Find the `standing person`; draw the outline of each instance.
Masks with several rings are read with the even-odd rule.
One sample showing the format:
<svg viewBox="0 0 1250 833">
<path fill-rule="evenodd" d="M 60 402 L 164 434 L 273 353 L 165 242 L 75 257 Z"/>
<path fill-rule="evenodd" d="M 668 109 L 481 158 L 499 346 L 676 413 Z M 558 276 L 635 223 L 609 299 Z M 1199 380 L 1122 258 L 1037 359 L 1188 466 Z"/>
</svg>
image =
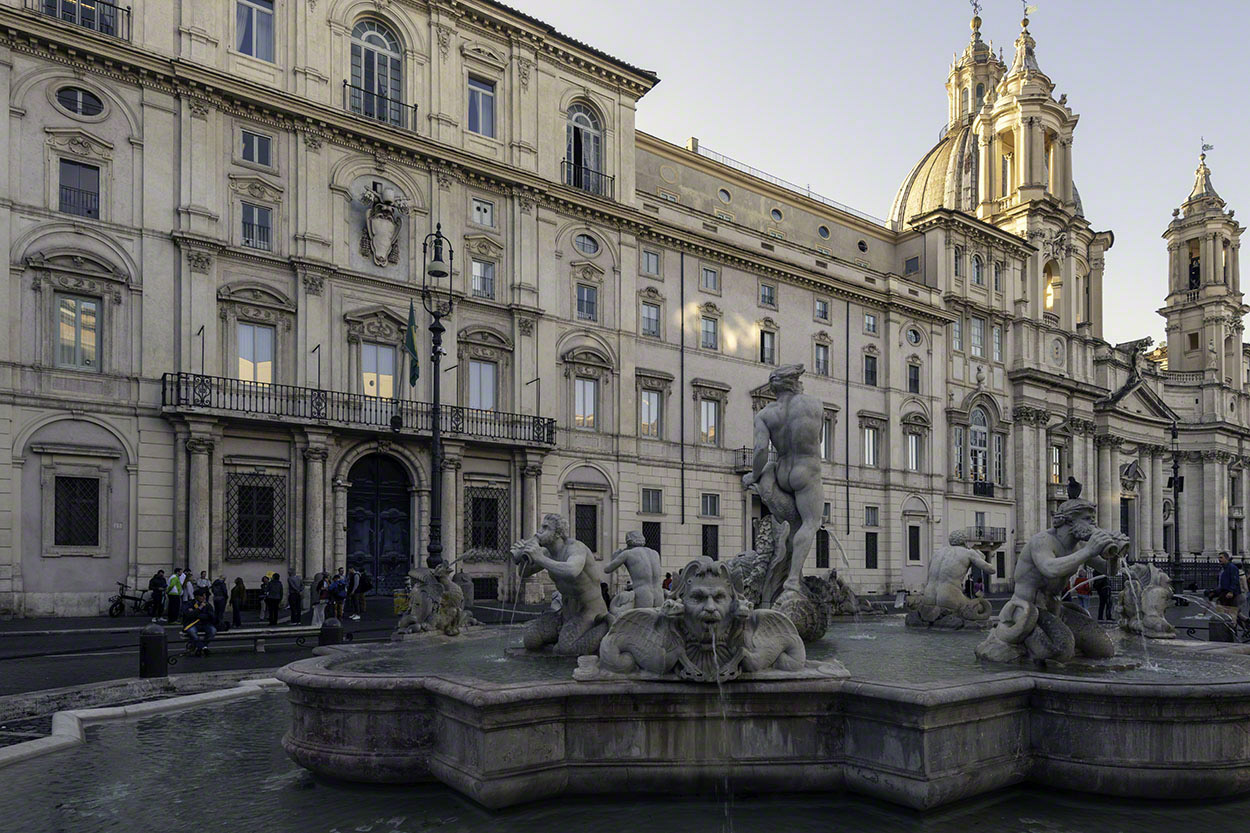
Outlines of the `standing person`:
<svg viewBox="0 0 1250 833">
<path fill-rule="evenodd" d="M 288 604 L 291 616 L 290 625 L 300 625 L 302 617 L 303 589 L 303 579 L 299 576 L 294 568 L 288 568 L 287 590 Z"/>
<path fill-rule="evenodd" d="M 229 594 L 229 590 L 225 581 L 224 577 L 218 576 L 211 584 L 209 589 L 211 594 L 212 603 L 214 610 L 216 625 L 220 628 L 224 622 L 224 616 Z"/>
<path fill-rule="evenodd" d="M 242 609 L 246 601 L 246 588 L 242 577 L 236 577 L 233 587 L 231 588 L 229 597 L 232 613 L 232 626 L 237 628 L 241 626 L 241 615 Z"/>
<path fill-rule="evenodd" d="M 184 589 L 184 581 L 183 568 L 176 567 L 173 574 L 169 577 L 166 588 L 167 600 L 166 622 L 180 622 L 181 606 L 181 599 Z"/>
<path fill-rule="evenodd" d="M 149 582 L 149 589 L 152 594 L 152 609 L 154 617 L 157 622 L 165 622 L 165 591 L 167 584 L 167 580 L 164 574 L 164 569 L 159 569 Z"/>
<path fill-rule="evenodd" d="M 207 571 L 201 571 L 198 579 L 195 583 L 195 589 L 203 589 L 211 593 L 211 582 L 207 575 Z"/>
<path fill-rule="evenodd" d="M 1224 551 L 1220 553 L 1218 557 L 1220 568 L 1217 588 L 1214 599 L 1217 604 L 1229 607 L 1236 607 L 1240 593 L 1240 581 L 1236 566 L 1232 563 L 1228 552 Z"/>
<path fill-rule="evenodd" d="M 357 590 L 359 583 L 359 574 L 354 567 L 348 567 L 346 577 L 346 591 L 347 595 L 345 612 L 351 619 L 359 619 L 356 608 L 356 602 Z"/>
<path fill-rule="evenodd" d="M 366 572 L 362 569 L 358 574 L 358 579 L 354 603 L 355 614 L 352 618 L 359 621 L 367 612 L 367 592 L 372 589 L 373 585 L 372 581 Z"/>
<path fill-rule="evenodd" d="M 278 574 L 274 573 L 268 584 L 265 598 L 268 611 L 268 619 L 270 627 L 276 627 L 278 623 L 278 614 L 279 608 L 283 595 L 283 584 Z"/>
<path fill-rule="evenodd" d="M 662 583 L 662 589 L 667 592 L 671 589 L 672 581 L 672 576 L 671 572 L 666 572 L 665 577 Z"/>
<path fill-rule="evenodd" d="M 327 574 L 319 571 L 314 578 L 311 594 L 312 603 L 312 618 L 311 625 L 319 627 L 324 623 L 328 598 L 329 579 Z"/>
<path fill-rule="evenodd" d="M 263 574 L 260 584 L 259 600 L 260 610 L 259 619 L 263 622 L 267 614 L 267 602 L 268 596 L 269 574 Z"/>
<path fill-rule="evenodd" d="M 1093 586 L 1099 598 L 1098 621 L 1111 621 L 1113 616 L 1110 585 L 1107 574 L 1097 570 L 1094 575 Z"/>
<path fill-rule="evenodd" d="M 328 590 L 331 608 L 330 609 L 334 618 L 341 620 L 344 613 L 344 601 L 347 596 L 347 589 L 346 578 L 342 572 L 341 567 L 339 573 L 330 584 Z"/>
<path fill-rule="evenodd" d="M 1085 568 L 1081 568 L 1070 580 L 1071 595 L 1079 603 L 1083 610 L 1088 611 L 1089 602 L 1089 598 L 1091 594 L 1091 580 L 1089 572 Z M 1098 615 L 1101 620 L 1101 608 Z"/>
</svg>

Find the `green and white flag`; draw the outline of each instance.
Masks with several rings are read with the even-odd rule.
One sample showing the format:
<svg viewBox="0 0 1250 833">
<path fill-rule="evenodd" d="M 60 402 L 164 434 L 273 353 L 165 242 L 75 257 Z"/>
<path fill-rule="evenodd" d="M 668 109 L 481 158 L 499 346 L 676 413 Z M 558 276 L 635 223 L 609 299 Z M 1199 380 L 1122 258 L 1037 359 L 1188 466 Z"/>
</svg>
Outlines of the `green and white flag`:
<svg viewBox="0 0 1250 833">
<path fill-rule="evenodd" d="M 415 307 L 413 302 L 410 298 L 410 311 L 408 324 L 404 340 L 403 349 L 410 355 L 410 364 L 409 381 L 411 387 L 416 387 L 419 377 L 419 358 L 416 345 L 416 328 Z"/>
</svg>

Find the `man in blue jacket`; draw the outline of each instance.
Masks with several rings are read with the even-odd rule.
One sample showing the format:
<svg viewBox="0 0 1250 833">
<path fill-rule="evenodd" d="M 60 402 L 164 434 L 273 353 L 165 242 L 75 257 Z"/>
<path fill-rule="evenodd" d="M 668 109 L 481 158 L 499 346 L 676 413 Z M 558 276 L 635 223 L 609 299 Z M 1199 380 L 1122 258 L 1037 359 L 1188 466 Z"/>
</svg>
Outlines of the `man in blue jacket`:
<svg viewBox="0 0 1250 833">
<path fill-rule="evenodd" d="M 1227 606 L 1236 606 L 1240 589 L 1238 571 L 1227 552 L 1220 552 L 1219 557 L 1220 569 L 1215 601 L 1219 604 Z"/>
</svg>

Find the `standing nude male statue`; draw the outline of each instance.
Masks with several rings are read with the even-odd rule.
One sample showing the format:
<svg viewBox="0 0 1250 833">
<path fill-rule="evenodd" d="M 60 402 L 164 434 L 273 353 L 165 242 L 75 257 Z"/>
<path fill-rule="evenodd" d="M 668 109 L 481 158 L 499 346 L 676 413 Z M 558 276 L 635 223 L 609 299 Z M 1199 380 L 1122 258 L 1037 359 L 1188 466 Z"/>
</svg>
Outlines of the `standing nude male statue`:
<svg viewBox="0 0 1250 833">
<path fill-rule="evenodd" d="M 659 553 L 645 546 L 645 538 L 639 530 L 626 533 L 626 547 L 616 551 L 605 568 L 605 573 L 611 573 L 623 566 L 627 569 L 632 586 L 633 598 L 632 608 L 652 608 L 659 607 L 664 598 L 661 582 L 661 565 Z"/>
</svg>

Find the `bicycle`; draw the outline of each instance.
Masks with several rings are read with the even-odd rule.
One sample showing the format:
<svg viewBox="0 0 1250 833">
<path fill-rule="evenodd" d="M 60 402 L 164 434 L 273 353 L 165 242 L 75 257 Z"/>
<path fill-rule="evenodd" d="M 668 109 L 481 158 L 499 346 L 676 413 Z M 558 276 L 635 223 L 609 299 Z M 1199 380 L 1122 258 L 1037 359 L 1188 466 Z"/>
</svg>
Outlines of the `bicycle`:
<svg viewBox="0 0 1250 833">
<path fill-rule="evenodd" d="M 119 589 L 117 594 L 111 597 L 108 612 L 109 616 L 115 618 L 122 616 L 125 612 L 126 602 L 132 602 L 131 615 L 141 615 L 156 616 L 155 600 L 148 597 L 149 591 L 144 590 L 138 596 L 125 594 L 129 586 L 123 582 L 116 582 Z"/>
</svg>

